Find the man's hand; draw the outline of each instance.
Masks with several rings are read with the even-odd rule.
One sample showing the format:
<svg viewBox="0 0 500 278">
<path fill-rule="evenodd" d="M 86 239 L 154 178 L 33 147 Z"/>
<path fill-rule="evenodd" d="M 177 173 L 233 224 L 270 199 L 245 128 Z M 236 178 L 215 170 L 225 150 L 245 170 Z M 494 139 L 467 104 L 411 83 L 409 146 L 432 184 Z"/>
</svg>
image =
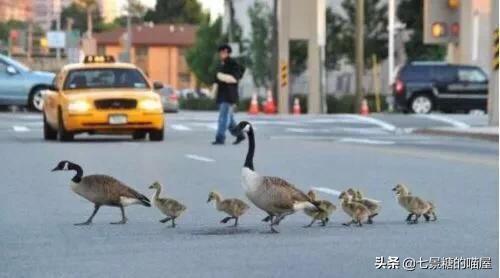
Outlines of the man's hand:
<svg viewBox="0 0 500 278">
<path fill-rule="evenodd" d="M 212 88 L 210 92 L 210 93 L 213 99 L 214 98 L 215 98 L 217 94 L 217 91 L 218 87 L 217 83 L 214 83 L 212 86 Z"/>
<path fill-rule="evenodd" d="M 219 71 L 216 76 L 218 80 L 222 81 L 223 82 L 233 84 L 237 83 L 237 82 L 236 78 L 229 74 L 220 73 Z"/>
</svg>

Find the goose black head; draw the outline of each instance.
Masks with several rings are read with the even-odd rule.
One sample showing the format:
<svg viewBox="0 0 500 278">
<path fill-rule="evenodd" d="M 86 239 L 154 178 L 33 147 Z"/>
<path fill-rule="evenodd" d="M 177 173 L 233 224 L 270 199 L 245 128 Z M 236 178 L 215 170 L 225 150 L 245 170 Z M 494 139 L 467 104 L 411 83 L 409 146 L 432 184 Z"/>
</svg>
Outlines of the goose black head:
<svg viewBox="0 0 500 278">
<path fill-rule="evenodd" d="M 251 124 L 247 121 L 242 121 L 240 122 L 239 122 L 237 126 L 235 128 L 236 130 L 241 131 L 249 132 L 250 128 L 251 128 Z"/>
<path fill-rule="evenodd" d="M 52 172 L 56 171 L 60 171 L 69 170 L 70 166 L 72 163 L 66 160 L 62 160 L 64 161 L 60 161 L 55 168 L 51 170 Z"/>
</svg>

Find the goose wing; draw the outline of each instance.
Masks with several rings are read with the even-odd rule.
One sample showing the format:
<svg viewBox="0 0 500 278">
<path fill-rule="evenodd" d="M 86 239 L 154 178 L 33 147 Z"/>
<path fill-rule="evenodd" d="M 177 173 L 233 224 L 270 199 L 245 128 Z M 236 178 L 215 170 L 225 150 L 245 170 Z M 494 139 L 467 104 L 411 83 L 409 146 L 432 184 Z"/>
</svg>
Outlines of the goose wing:
<svg viewBox="0 0 500 278">
<path fill-rule="evenodd" d="M 304 193 L 298 189 L 290 183 L 278 177 L 274 177 L 264 176 L 262 182 L 263 187 L 268 199 L 272 202 L 274 207 L 278 209 L 293 209 L 294 204 L 298 202 L 311 202 L 310 198 Z"/>
<path fill-rule="evenodd" d="M 223 201 L 222 202 L 226 208 L 225 212 L 229 214 L 233 213 L 234 214 L 243 214 L 249 207 L 246 203 L 241 200 L 234 198 L 230 199 L 226 199 Z"/>
<path fill-rule="evenodd" d="M 176 200 L 169 198 L 159 198 L 155 200 L 156 204 L 161 207 L 173 212 L 173 211 L 177 212 L 180 211 L 184 211 L 186 208 L 186 206 L 185 206 Z"/>
<path fill-rule="evenodd" d="M 148 198 L 135 190 L 129 187 L 122 182 L 113 177 L 106 175 L 90 175 L 82 178 L 81 184 L 82 182 L 90 191 L 108 201 L 114 203 L 120 203 L 120 197 L 134 198 L 142 202 L 146 206 L 150 206 L 150 202 Z"/>
</svg>

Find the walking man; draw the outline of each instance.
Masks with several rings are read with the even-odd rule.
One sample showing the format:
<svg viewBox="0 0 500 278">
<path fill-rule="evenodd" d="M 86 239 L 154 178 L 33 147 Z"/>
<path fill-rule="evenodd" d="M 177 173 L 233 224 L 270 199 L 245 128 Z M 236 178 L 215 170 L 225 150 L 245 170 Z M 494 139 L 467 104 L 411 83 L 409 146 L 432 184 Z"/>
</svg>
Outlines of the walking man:
<svg viewBox="0 0 500 278">
<path fill-rule="evenodd" d="M 215 80 L 216 91 L 217 93 L 216 100 L 219 110 L 218 125 L 215 140 L 212 144 L 215 145 L 222 145 L 225 143 L 226 129 L 237 139 L 232 144 L 238 144 L 246 138 L 241 131 L 237 131 L 233 128 L 237 125 L 234 119 L 234 109 L 239 100 L 238 87 L 238 82 L 243 76 L 245 68 L 237 63 L 235 60 L 230 57 L 232 50 L 229 45 L 226 44 L 219 47 L 219 51 L 220 63 L 217 69 Z"/>
</svg>

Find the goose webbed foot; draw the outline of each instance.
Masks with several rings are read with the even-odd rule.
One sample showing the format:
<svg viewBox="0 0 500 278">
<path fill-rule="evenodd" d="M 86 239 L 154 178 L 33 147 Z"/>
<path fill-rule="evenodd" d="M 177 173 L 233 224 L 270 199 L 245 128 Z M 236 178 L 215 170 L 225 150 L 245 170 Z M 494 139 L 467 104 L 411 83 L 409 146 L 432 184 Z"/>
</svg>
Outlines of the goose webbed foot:
<svg viewBox="0 0 500 278">
<path fill-rule="evenodd" d="M 365 223 L 368 224 L 373 224 L 373 222 L 372 218 L 368 218 L 367 222 Z"/>
<path fill-rule="evenodd" d="M 407 217 L 405 221 L 408 222 L 410 222 L 412 218 L 412 216 L 415 214 L 411 213 L 407 216 Z"/>
<path fill-rule="evenodd" d="M 321 226 L 323 226 L 323 227 L 327 225 L 328 221 L 328 218 L 321 220 Z"/>
<path fill-rule="evenodd" d="M 346 226 L 350 226 L 352 224 L 357 222 L 353 220 L 352 220 L 349 222 L 343 223 L 342 225 Z"/>
<path fill-rule="evenodd" d="M 224 218 L 219 222 L 225 224 L 234 217 L 226 217 Z"/>
<path fill-rule="evenodd" d="M 176 225 L 175 221 L 176 217 L 173 217 L 172 220 L 171 228 L 175 228 L 176 226 Z"/>
<path fill-rule="evenodd" d="M 237 227 L 238 225 L 238 220 L 239 218 L 238 217 L 234 217 L 235 221 L 234 225 L 232 226 Z"/>
<path fill-rule="evenodd" d="M 279 230 L 278 232 L 275 228 L 274 230 L 274 226 L 272 223 L 270 227 L 271 229 L 271 233 L 279 233 Z"/>
<path fill-rule="evenodd" d="M 310 224 L 304 226 L 304 228 L 309 228 L 310 227 L 315 223 L 316 219 L 313 219 L 310 223 Z"/>
<path fill-rule="evenodd" d="M 93 212 L 90 217 L 89 217 L 87 221 L 80 223 L 73 224 L 77 226 L 84 225 L 88 225 L 92 224 L 92 221 L 94 217 L 98 211 L 100 207 L 100 205 L 95 204 Z"/>
<path fill-rule="evenodd" d="M 87 221 L 79 223 L 76 223 L 73 225 L 77 226 L 88 225 L 92 224 L 92 221 L 87 220 Z"/>
<path fill-rule="evenodd" d="M 429 222 L 430 218 L 431 217 L 427 214 L 423 214 L 423 218 L 424 217 L 426 222 Z"/>
<path fill-rule="evenodd" d="M 128 219 L 127 218 L 123 218 L 123 219 L 117 222 L 111 222 L 110 224 L 116 225 L 125 224 L 126 224 Z"/>
<path fill-rule="evenodd" d="M 158 221 L 161 223 L 165 223 L 173 219 L 171 217 L 167 217 Z"/>
</svg>

